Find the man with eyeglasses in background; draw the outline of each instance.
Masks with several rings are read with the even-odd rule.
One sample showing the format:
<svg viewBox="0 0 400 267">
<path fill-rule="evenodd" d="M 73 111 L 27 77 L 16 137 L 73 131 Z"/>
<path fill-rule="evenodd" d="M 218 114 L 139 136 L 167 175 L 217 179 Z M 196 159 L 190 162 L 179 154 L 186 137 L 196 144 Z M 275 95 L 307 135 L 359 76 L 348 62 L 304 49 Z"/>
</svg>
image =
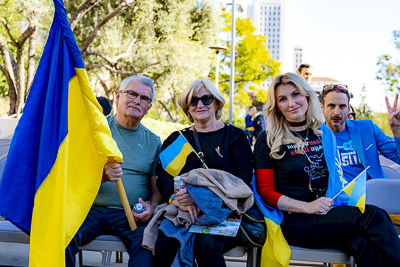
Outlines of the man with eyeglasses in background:
<svg viewBox="0 0 400 267">
<path fill-rule="evenodd" d="M 385 178 L 379 159 L 378 151 L 384 156 L 398 164 L 400 163 L 399 159 L 400 137 L 400 118 L 397 106 L 398 95 L 396 95 L 394 107 L 391 107 L 386 97 L 386 102 L 388 110 L 388 118 L 389 124 L 394 136 L 394 141 L 388 136 L 375 124 L 370 120 L 348 120 L 350 109 L 349 103 L 350 97 L 347 85 L 337 84 L 328 84 L 323 87 L 321 98 L 322 102 L 321 104 L 326 122 L 326 124 L 332 131 L 336 138 L 339 155 L 345 179 L 349 182 L 352 180 L 367 167 L 371 166 L 367 171 L 369 178 Z"/>
<path fill-rule="evenodd" d="M 75 267 L 75 256 L 80 246 L 88 243 L 100 235 L 106 234 L 118 236 L 123 242 L 130 256 L 128 266 L 152 266 L 152 256 L 150 251 L 141 247 L 144 229 L 152 217 L 155 208 L 161 200 L 161 195 L 156 186 L 156 165 L 158 161 L 161 144 L 160 138 L 141 124 L 141 120 L 148 112 L 155 97 L 155 85 L 151 79 L 144 76 L 136 75 L 124 79 L 120 84 L 120 89 L 116 92 L 117 114 L 107 117 L 112 135 L 124 157 L 124 161 L 117 163 L 109 163 L 105 165 L 101 185 L 97 196 L 87 217 L 66 250 L 66 267 Z M 131 207 L 138 202 L 144 206 L 144 211 L 140 213 L 132 212 L 137 224 L 137 230 L 131 231 L 115 182 L 122 177 L 125 190 Z"/>
</svg>

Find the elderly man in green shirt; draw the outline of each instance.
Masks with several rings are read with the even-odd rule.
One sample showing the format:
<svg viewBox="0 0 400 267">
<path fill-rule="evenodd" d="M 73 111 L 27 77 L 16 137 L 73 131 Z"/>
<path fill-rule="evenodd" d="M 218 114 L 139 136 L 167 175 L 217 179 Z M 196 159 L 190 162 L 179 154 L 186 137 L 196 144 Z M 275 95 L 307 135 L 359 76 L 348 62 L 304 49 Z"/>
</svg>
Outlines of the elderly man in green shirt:
<svg viewBox="0 0 400 267">
<path fill-rule="evenodd" d="M 116 93 L 117 106 L 117 113 L 107 118 L 112 135 L 124 157 L 124 162 L 106 164 L 98 194 L 86 219 L 66 250 L 66 266 L 75 267 L 75 256 L 80 246 L 88 243 L 100 235 L 106 234 L 118 236 L 123 242 L 129 254 L 129 266 L 152 266 L 152 256 L 150 251 L 141 247 L 144 229 L 151 218 L 155 208 L 161 200 L 161 196 L 156 186 L 156 166 L 161 146 L 160 138 L 140 123 L 141 119 L 147 114 L 155 97 L 155 87 L 153 81 L 148 77 L 137 75 L 126 78 L 122 81 L 119 89 Z M 138 227 L 135 231 L 131 231 L 122 204 L 115 182 L 122 177 L 126 193 L 131 207 L 138 202 L 144 204 L 144 211 L 139 214 L 132 212 Z"/>
</svg>

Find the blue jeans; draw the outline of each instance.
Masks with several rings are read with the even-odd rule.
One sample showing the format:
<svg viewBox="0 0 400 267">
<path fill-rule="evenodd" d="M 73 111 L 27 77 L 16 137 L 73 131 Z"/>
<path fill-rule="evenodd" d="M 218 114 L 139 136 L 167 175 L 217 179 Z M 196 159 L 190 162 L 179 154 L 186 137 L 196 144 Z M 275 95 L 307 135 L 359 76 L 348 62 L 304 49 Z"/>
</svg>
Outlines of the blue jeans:
<svg viewBox="0 0 400 267">
<path fill-rule="evenodd" d="M 281 225 L 282 231 L 288 243 L 296 246 L 312 248 L 334 248 L 340 250 L 349 255 L 354 256 L 358 267 L 377 266 L 400 266 L 400 240 L 388 215 L 384 210 L 372 205 L 366 205 L 365 213 L 361 213 L 359 209 L 355 207 L 345 206 L 336 207 L 331 210 L 325 215 L 313 215 L 298 213 L 285 214 Z"/>
<path fill-rule="evenodd" d="M 84 245 L 101 235 L 113 235 L 119 237 L 122 241 L 127 249 L 129 256 L 129 267 L 138 266 L 152 266 L 152 255 L 150 251 L 142 247 L 143 232 L 148 223 L 137 222 L 138 229 L 131 231 L 125 213 L 123 209 L 103 208 L 93 206 L 90 211 L 84 222 L 66 249 L 66 267 L 75 267 L 75 256 L 79 250 L 79 246 Z"/>
</svg>

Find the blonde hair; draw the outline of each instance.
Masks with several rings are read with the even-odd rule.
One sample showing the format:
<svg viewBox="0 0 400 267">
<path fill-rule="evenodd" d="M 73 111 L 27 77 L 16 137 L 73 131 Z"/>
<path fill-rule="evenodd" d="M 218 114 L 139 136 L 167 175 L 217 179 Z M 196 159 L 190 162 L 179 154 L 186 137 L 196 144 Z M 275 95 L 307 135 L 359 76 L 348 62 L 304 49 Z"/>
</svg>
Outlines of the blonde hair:
<svg viewBox="0 0 400 267">
<path fill-rule="evenodd" d="M 215 116 L 218 121 L 222 115 L 222 109 L 225 103 L 225 100 L 222 95 L 210 80 L 206 79 L 199 79 L 192 82 L 180 95 L 178 99 L 178 103 L 188 118 L 189 122 L 193 123 L 194 122 L 192 117 L 188 111 L 189 109 L 189 105 L 191 101 L 193 96 L 199 92 L 201 88 L 204 88 L 210 92 L 215 98 L 214 100 L 216 104 L 216 109 Z"/>
<path fill-rule="evenodd" d="M 298 90 L 300 94 L 306 97 L 308 104 L 308 108 L 306 112 L 306 125 L 311 128 L 314 133 L 319 136 L 323 133 L 319 129 L 323 122 L 323 118 L 321 109 L 318 98 L 315 92 L 307 82 L 303 78 L 296 74 L 292 73 L 285 73 L 287 74 L 280 75 L 276 77 L 270 86 L 268 92 L 267 100 L 264 106 L 264 117 L 266 118 L 267 144 L 271 150 L 270 156 L 275 159 L 280 159 L 284 157 L 284 153 L 282 153 L 280 149 L 282 145 L 289 144 L 296 144 L 298 153 L 303 153 L 304 144 L 302 140 L 291 133 L 290 129 L 285 117 L 280 111 L 277 105 L 276 98 L 276 90 L 279 85 L 291 84 Z"/>
</svg>

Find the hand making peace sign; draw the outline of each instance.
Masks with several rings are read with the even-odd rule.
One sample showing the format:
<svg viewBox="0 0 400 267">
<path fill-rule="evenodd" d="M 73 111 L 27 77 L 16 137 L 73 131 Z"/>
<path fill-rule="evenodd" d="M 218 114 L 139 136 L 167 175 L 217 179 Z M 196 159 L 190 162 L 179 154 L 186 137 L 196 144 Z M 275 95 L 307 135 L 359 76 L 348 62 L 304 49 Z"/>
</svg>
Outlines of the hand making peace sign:
<svg viewBox="0 0 400 267">
<path fill-rule="evenodd" d="M 398 102 L 398 94 L 396 94 L 394 102 L 392 108 L 391 105 L 389 103 L 388 97 L 385 97 L 387 109 L 388 111 L 388 122 L 391 129 L 391 130 L 396 137 L 400 138 L 400 109 L 397 108 Z"/>
</svg>

